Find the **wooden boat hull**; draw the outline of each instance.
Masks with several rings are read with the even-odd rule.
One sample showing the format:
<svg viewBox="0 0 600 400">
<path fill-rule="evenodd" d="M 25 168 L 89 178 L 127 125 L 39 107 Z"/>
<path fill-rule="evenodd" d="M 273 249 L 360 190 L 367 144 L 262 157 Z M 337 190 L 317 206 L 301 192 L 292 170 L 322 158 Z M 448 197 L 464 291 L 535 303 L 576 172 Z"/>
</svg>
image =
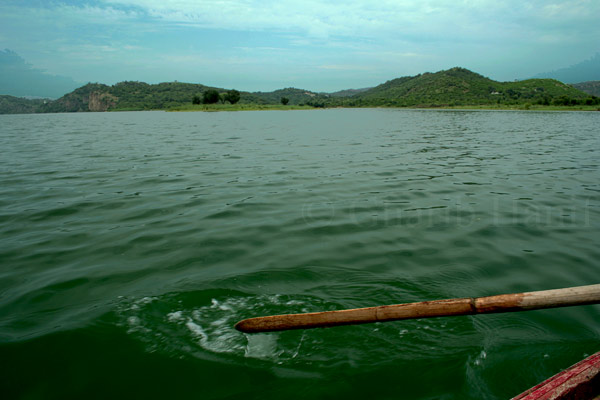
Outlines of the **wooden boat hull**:
<svg viewBox="0 0 600 400">
<path fill-rule="evenodd" d="M 512 400 L 585 400 L 600 399 L 600 351 L 561 372 L 532 388 L 513 398 Z"/>
</svg>

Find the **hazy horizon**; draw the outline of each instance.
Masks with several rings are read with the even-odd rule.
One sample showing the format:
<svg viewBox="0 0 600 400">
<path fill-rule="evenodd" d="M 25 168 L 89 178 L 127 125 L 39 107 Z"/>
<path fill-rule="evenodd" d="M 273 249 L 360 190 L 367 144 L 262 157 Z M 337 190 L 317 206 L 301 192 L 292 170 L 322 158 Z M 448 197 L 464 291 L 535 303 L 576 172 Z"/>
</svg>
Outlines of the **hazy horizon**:
<svg viewBox="0 0 600 400">
<path fill-rule="evenodd" d="M 98 82 L 108 84 L 129 80 L 151 83 L 178 81 L 249 91 L 268 91 L 289 87 L 325 92 L 374 86 L 394 78 L 461 66 L 498 81 L 512 81 L 567 67 L 591 58 L 600 50 L 597 42 L 600 32 L 596 19 L 600 11 L 600 3 L 589 1 L 546 2 L 542 1 L 517 2 L 465 1 L 451 3 L 443 1 L 411 2 L 384 1 L 374 4 L 364 1 L 350 1 L 338 6 L 318 1 L 272 1 L 230 0 L 200 3 L 189 0 L 160 1 L 154 0 L 19 1 L 7 0 L 0 5 L 0 49 L 9 49 L 21 59 L 17 64 L 35 74 L 59 76 L 64 85 Z"/>
</svg>

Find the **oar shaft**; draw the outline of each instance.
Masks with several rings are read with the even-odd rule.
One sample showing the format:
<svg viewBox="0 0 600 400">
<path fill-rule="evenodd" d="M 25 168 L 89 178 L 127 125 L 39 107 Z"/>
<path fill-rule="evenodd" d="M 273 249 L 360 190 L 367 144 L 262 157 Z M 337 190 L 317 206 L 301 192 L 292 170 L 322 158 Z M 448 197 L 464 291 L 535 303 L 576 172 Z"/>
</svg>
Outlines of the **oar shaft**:
<svg viewBox="0 0 600 400">
<path fill-rule="evenodd" d="M 278 315 L 252 318 L 241 321 L 235 325 L 236 329 L 246 333 L 251 333 L 336 326 L 421 318 L 508 312 L 600 303 L 600 284 L 543 291 L 499 295 L 475 298 L 464 298 L 430 301 L 345 310 L 297 314 Z"/>
</svg>

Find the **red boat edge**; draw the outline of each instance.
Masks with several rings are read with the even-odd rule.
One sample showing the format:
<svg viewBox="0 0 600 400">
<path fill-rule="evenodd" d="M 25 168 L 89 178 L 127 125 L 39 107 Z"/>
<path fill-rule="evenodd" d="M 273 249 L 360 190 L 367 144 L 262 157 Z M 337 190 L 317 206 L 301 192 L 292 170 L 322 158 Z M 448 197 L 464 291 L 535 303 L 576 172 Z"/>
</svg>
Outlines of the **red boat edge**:
<svg viewBox="0 0 600 400">
<path fill-rule="evenodd" d="M 512 400 L 568 400 L 572 399 L 583 400 L 600 399 L 600 352 L 596 353 L 548 379 L 532 388 L 511 399 Z"/>
</svg>

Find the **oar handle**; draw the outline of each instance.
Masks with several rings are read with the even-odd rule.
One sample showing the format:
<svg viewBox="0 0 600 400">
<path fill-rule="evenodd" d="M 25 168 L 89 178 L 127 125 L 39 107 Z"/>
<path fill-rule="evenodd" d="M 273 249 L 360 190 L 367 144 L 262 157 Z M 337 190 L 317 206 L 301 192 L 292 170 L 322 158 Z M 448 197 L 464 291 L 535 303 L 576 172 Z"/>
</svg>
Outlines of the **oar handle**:
<svg viewBox="0 0 600 400">
<path fill-rule="evenodd" d="M 430 301 L 334 311 L 297 314 L 291 314 L 268 316 L 246 319 L 237 323 L 234 328 L 246 333 L 252 333 L 300 329 L 304 329 L 400 320 L 436 317 L 509 312 L 592 304 L 600 303 L 600 284 L 551 290 L 499 295 L 475 298 L 462 298 Z"/>
</svg>

